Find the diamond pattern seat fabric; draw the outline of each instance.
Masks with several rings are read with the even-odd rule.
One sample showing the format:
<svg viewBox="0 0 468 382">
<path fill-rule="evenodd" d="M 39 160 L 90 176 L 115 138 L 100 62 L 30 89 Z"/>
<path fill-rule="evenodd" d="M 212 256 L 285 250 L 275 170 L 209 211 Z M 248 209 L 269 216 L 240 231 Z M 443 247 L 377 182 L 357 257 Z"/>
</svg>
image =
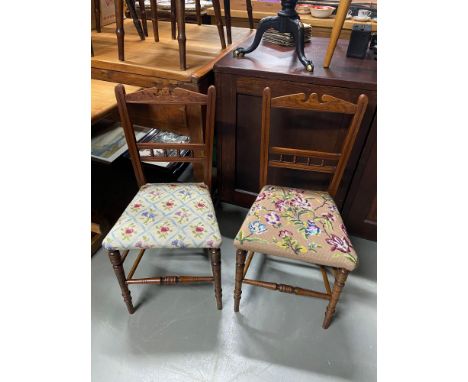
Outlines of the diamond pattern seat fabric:
<svg viewBox="0 0 468 382">
<path fill-rule="evenodd" d="M 338 210 L 332 198 L 327 192 L 306 190 L 274 186 L 264 186 L 248 213 L 234 241 L 235 248 L 289 258 L 321 265 L 342 268 L 351 271 L 357 266 L 358 260 L 356 253 L 350 241 Z"/>
<path fill-rule="evenodd" d="M 221 244 L 221 237 L 211 197 L 207 186 L 202 183 L 168 184 L 158 183 L 160 184 L 146 184 L 142 186 L 137 194 L 125 210 L 117 222 L 103 241 L 103 246 L 109 250 L 125 250 L 143 248 L 219 248 Z"/>
</svg>

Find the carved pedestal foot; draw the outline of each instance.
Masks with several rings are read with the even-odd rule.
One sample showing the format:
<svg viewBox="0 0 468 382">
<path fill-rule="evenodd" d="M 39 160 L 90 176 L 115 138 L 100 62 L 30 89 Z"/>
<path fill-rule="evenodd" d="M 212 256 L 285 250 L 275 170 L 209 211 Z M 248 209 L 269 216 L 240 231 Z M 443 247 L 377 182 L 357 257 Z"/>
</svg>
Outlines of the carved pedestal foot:
<svg viewBox="0 0 468 382">
<path fill-rule="evenodd" d="M 269 29 L 272 28 L 282 33 L 289 33 L 293 36 L 295 43 L 295 48 L 298 58 L 308 72 L 313 72 L 314 66 L 312 61 L 306 58 L 304 51 L 304 26 L 293 9 L 289 11 L 280 11 L 278 16 L 265 17 L 260 21 L 252 44 L 247 48 L 239 47 L 233 51 L 233 56 L 239 58 L 255 50 L 260 43 L 264 33 Z"/>
</svg>

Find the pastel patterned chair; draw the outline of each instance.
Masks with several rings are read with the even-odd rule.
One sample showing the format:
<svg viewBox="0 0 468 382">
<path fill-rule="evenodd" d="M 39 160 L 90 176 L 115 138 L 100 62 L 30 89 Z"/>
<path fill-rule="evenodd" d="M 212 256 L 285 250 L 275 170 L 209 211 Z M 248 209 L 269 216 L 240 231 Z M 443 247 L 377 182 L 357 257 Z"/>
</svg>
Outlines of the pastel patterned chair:
<svg viewBox="0 0 468 382">
<path fill-rule="evenodd" d="M 134 312 L 131 295 L 128 286 L 135 284 L 150 284 L 167 285 L 181 283 L 213 282 L 218 310 L 222 308 L 220 253 L 221 237 L 210 193 L 216 91 L 211 85 L 206 95 L 178 88 L 173 90 L 150 88 L 126 95 L 124 85 L 118 85 L 115 89 L 119 112 L 136 178 L 140 189 L 104 240 L 103 245 L 107 250 L 123 295 L 129 314 Z M 206 120 L 203 137 L 203 143 L 138 143 L 135 138 L 133 124 L 129 111 L 130 104 L 144 105 L 177 106 L 186 111 L 188 106 L 206 107 Z M 133 276 L 146 250 L 154 248 L 195 248 L 208 250 L 210 256 L 213 276 L 166 276 L 135 279 Z M 172 184 L 146 183 L 141 163 L 142 159 L 146 162 L 181 162 L 200 163 L 203 168 L 204 183 Z M 125 276 L 123 265 L 128 252 L 136 249 L 139 253 L 129 273 Z M 147 156 L 140 156 L 140 150 L 151 153 Z M 156 155 L 162 151 L 163 155 Z"/>
<path fill-rule="evenodd" d="M 263 96 L 260 166 L 260 184 L 261 190 L 234 240 L 234 244 L 237 249 L 234 300 L 234 310 L 238 313 L 241 296 L 242 283 L 298 295 L 321 298 L 329 301 L 323 324 L 324 329 L 329 327 L 338 301 L 349 272 L 353 271 L 357 265 L 358 258 L 349 238 L 337 207 L 333 199 L 337 191 L 363 118 L 368 102 L 367 95 L 360 95 L 356 104 L 324 94 L 321 101 L 316 93 L 312 93 L 308 99 L 304 93 L 271 98 L 271 90 L 265 87 Z M 282 147 L 270 147 L 270 118 L 271 108 L 280 108 L 310 110 L 321 112 L 350 114 L 352 118 L 341 151 L 337 153 L 307 150 Z M 255 252 L 294 259 L 318 265 L 321 271 L 326 292 L 313 291 L 293 286 L 245 278 L 253 256 Z M 267 185 L 268 167 L 326 173 L 330 174 L 331 181 L 326 192 Z M 326 267 L 330 267 L 335 277 L 333 288 L 329 284 Z"/>
</svg>

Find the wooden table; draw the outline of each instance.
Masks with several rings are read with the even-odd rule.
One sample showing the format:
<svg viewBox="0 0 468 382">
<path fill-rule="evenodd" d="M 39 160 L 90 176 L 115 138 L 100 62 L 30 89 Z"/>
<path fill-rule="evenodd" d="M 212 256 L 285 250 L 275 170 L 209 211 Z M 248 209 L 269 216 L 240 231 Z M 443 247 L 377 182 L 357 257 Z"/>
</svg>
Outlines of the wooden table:
<svg viewBox="0 0 468 382">
<path fill-rule="evenodd" d="M 281 47 L 264 42 L 253 52 L 243 58 L 225 57 L 214 66 L 215 82 L 218 93 L 217 126 L 218 140 L 218 173 L 220 196 L 223 201 L 248 207 L 252 204 L 258 192 L 260 131 L 261 123 L 261 98 L 263 89 L 267 86 L 271 87 L 273 97 L 298 92 L 328 94 L 354 102 L 362 92 L 369 97 L 369 104 L 347 168 L 335 200 L 343 212 L 357 210 L 349 207 L 349 192 L 354 182 L 362 182 L 358 189 L 367 190 L 365 194 L 360 195 L 360 217 L 356 219 L 346 218 L 350 232 L 375 240 L 376 230 L 376 176 L 370 168 L 365 177 L 355 178 L 355 170 L 368 160 L 361 155 L 365 146 L 376 144 L 376 134 L 369 136 L 371 129 L 376 130 L 377 84 L 377 65 L 372 53 L 364 60 L 346 57 L 347 41 L 339 41 L 330 69 L 325 69 L 321 66 L 329 39 L 313 37 L 311 43 L 306 45 L 305 54 L 317 64 L 313 73 L 306 72 L 294 53 L 294 49 Z M 282 110 L 272 117 L 272 144 L 316 150 L 335 151 L 342 143 L 348 123 L 348 117 L 342 115 L 314 116 L 308 118 L 300 111 Z M 328 180 L 321 174 L 302 174 L 299 179 L 293 174 L 270 170 L 272 175 L 268 182 L 306 188 L 322 188 Z M 368 149 L 370 164 L 373 160 L 372 150 Z M 249 46 L 249 40 L 242 45 Z"/>
<path fill-rule="evenodd" d="M 114 88 L 118 83 L 104 81 L 92 79 L 91 82 L 91 125 L 116 111 L 117 103 L 114 92 Z M 127 94 L 132 93 L 142 88 L 141 87 L 135 86 L 125 85 L 125 87 Z"/>
<path fill-rule="evenodd" d="M 126 61 L 119 61 L 117 55 L 117 45 L 115 33 L 115 24 L 110 24 L 103 27 L 101 33 L 92 32 L 94 55 L 91 60 L 92 78 L 144 87 L 161 86 L 176 86 L 205 93 L 212 81 L 212 70 L 214 63 L 226 55 L 241 42 L 250 36 L 254 32 L 248 29 L 238 28 L 232 28 L 233 44 L 223 51 L 220 47 L 218 31 L 215 25 L 202 25 L 186 24 L 187 42 L 187 70 L 183 71 L 179 70 L 179 49 L 177 40 L 171 40 L 171 26 L 169 22 L 159 22 L 159 33 L 160 41 L 156 42 L 151 38 L 141 41 L 133 26 L 131 20 L 125 20 L 125 49 Z"/>
<path fill-rule="evenodd" d="M 312 25 L 312 36 L 317 37 L 329 37 L 335 20 L 334 16 L 324 19 L 312 17 L 309 13 L 309 15 L 299 15 L 302 22 Z M 252 1 L 253 9 L 253 16 L 255 24 L 264 17 L 272 16 L 276 16 L 281 7 L 281 3 L 266 2 Z M 244 0 L 231 0 L 231 11 L 232 25 L 238 27 L 248 27 L 248 20 L 246 8 Z M 377 31 L 377 22 L 358 22 L 351 19 L 345 21 L 341 33 L 340 38 L 345 39 L 349 39 L 353 25 L 358 24 L 370 24 L 373 32 Z M 211 24 L 214 24 L 214 12 L 213 8 L 208 8 L 207 12 L 211 19 Z M 224 17 L 224 7 L 221 11 Z"/>
</svg>

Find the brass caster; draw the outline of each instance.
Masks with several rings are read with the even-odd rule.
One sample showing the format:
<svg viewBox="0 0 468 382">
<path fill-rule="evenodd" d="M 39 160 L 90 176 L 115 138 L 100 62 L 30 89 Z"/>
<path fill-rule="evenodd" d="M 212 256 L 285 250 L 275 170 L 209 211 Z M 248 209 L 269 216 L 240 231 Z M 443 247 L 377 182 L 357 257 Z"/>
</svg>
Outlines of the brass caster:
<svg viewBox="0 0 468 382">
<path fill-rule="evenodd" d="M 240 57 L 244 57 L 244 53 L 241 52 L 237 49 L 233 51 L 233 56 L 238 58 Z"/>
<path fill-rule="evenodd" d="M 314 67 L 313 66 L 312 64 L 308 64 L 306 67 L 306 70 L 309 72 L 313 72 Z"/>
</svg>

